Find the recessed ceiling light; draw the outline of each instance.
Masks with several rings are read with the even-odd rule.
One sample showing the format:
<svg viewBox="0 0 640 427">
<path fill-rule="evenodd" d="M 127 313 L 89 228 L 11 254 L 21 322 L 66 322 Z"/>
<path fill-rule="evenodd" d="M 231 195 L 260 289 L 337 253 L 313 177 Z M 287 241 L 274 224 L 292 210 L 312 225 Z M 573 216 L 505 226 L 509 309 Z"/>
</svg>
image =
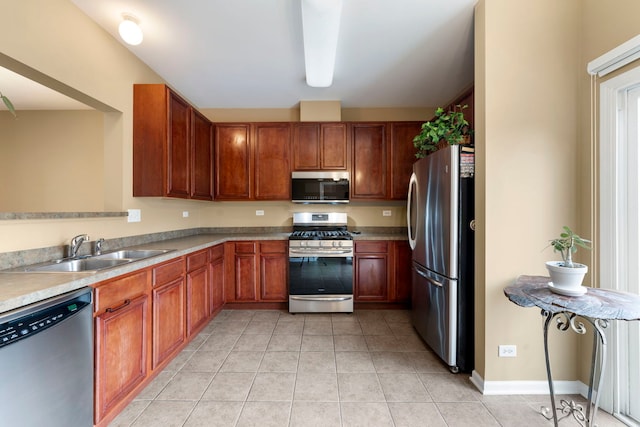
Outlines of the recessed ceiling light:
<svg viewBox="0 0 640 427">
<path fill-rule="evenodd" d="M 138 45 L 142 42 L 143 38 L 143 34 L 141 29 L 136 18 L 132 14 L 123 13 L 122 15 L 123 19 L 119 26 L 119 33 L 121 37 L 127 44 L 132 45 Z"/>
</svg>

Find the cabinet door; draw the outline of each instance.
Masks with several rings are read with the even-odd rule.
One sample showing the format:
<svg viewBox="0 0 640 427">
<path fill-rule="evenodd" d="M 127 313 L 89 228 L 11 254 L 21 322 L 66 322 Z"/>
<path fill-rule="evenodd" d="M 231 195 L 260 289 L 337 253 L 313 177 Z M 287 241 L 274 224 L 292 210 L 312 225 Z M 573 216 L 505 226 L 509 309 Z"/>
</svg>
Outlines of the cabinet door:
<svg viewBox="0 0 640 427">
<path fill-rule="evenodd" d="M 153 297 L 153 338 L 152 365 L 153 370 L 175 352 L 185 341 L 185 313 L 184 309 L 185 305 L 184 296 L 185 290 L 183 277 L 153 289 L 152 293 Z"/>
<path fill-rule="evenodd" d="M 187 198 L 190 196 L 191 144 L 190 122 L 191 120 L 191 108 L 188 104 L 169 89 L 167 89 L 168 93 L 168 112 L 169 116 L 168 121 L 169 124 L 167 146 L 167 196 Z"/>
<path fill-rule="evenodd" d="M 193 146 L 191 160 L 191 176 L 192 180 L 191 191 L 191 198 L 202 200 L 213 200 L 213 150 L 212 127 L 211 122 L 199 112 L 192 110 L 192 142 Z"/>
<path fill-rule="evenodd" d="M 293 160 L 292 169 L 296 171 L 301 170 L 317 170 L 321 169 L 320 154 L 320 127 L 318 123 L 295 123 L 293 126 L 293 140 L 292 144 Z"/>
<path fill-rule="evenodd" d="M 272 242 L 265 242 L 260 244 L 260 282 L 261 300 L 265 301 L 280 302 L 286 302 L 288 299 L 288 265 L 287 241 L 274 241 Z"/>
<path fill-rule="evenodd" d="M 348 170 L 348 160 L 347 127 L 346 123 L 326 123 L 321 125 L 321 168 L 327 170 Z"/>
<path fill-rule="evenodd" d="M 215 198 L 221 200 L 250 200 L 251 192 L 250 184 L 252 176 L 251 172 L 252 166 L 251 160 L 250 129 L 250 124 L 215 124 L 215 174 L 216 178 L 215 189 Z"/>
<path fill-rule="evenodd" d="M 412 256 L 411 249 L 407 241 L 395 241 L 392 246 L 393 250 L 393 285 L 390 294 L 390 300 L 396 302 L 402 302 L 407 303 L 411 301 L 412 273 Z"/>
<path fill-rule="evenodd" d="M 391 191 L 390 198 L 398 200 L 406 200 L 407 196 L 409 180 L 412 172 L 413 163 L 417 160 L 415 156 L 416 151 L 413 145 L 413 139 L 421 130 L 421 122 L 398 122 L 390 124 L 390 136 L 391 140 L 390 147 L 390 159 Z"/>
<path fill-rule="evenodd" d="M 262 200 L 291 200 L 291 176 L 290 153 L 290 142 L 291 128 L 289 123 L 281 123 L 277 124 L 256 124 L 254 131 L 255 138 L 253 143 L 255 160 L 255 199 Z"/>
<path fill-rule="evenodd" d="M 144 381 L 148 373 L 148 359 L 147 355 L 148 341 L 148 322 L 149 304 L 147 295 L 142 295 L 132 299 L 128 299 L 106 309 L 104 313 L 97 316 L 95 320 L 96 333 L 95 382 L 95 419 L 97 423 L 117 404 L 129 394 L 137 386 Z"/>
<path fill-rule="evenodd" d="M 387 153 L 386 130 L 385 124 L 359 124 L 353 123 L 351 127 L 352 147 L 353 152 L 352 183 L 351 195 L 353 199 L 387 199 Z"/>
<path fill-rule="evenodd" d="M 235 242 L 235 247 L 233 271 L 233 295 L 226 295 L 232 301 L 239 302 L 248 301 L 257 301 L 258 294 L 257 293 L 258 277 L 256 244 L 253 242 Z"/>
<path fill-rule="evenodd" d="M 211 280 L 209 290 L 210 288 L 210 316 L 224 304 L 224 279 L 225 275 L 224 268 L 224 245 L 221 244 L 216 246 L 211 249 L 210 276 Z"/>
<path fill-rule="evenodd" d="M 357 301 L 375 301 L 382 302 L 388 300 L 388 263 L 389 259 L 388 252 L 388 243 L 384 241 L 364 241 L 355 243 L 354 270 L 354 299 Z"/>
<path fill-rule="evenodd" d="M 187 273 L 187 299 L 186 303 L 187 309 L 187 336 L 190 336 L 208 321 L 209 313 L 209 297 L 208 293 L 209 283 L 209 273 L 208 266 L 206 265 L 198 269 Z"/>
</svg>

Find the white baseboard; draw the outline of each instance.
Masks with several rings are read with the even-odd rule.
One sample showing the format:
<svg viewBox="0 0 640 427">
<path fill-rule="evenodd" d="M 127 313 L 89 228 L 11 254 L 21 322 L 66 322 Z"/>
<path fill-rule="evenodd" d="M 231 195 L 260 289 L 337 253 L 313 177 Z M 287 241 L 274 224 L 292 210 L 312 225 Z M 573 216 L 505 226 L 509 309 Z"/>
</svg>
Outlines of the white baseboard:
<svg viewBox="0 0 640 427">
<path fill-rule="evenodd" d="M 485 381 L 474 369 L 470 380 L 483 395 L 515 395 L 524 394 L 528 395 L 537 394 L 549 394 L 549 388 L 547 380 L 541 381 Z M 586 395 L 587 390 L 587 386 L 580 381 L 554 381 L 554 392 L 557 394 L 577 394 Z"/>
</svg>

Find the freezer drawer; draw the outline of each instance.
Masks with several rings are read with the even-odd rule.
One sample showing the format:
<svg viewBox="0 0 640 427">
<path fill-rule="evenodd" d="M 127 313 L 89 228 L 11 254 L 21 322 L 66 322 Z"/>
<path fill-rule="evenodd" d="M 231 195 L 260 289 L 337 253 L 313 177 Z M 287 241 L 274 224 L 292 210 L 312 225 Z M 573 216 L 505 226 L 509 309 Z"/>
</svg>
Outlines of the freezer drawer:
<svg viewBox="0 0 640 427">
<path fill-rule="evenodd" d="M 411 315 L 413 325 L 424 340 L 431 348 L 438 355 L 455 371 L 457 371 L 456 355 L 457 347 L 457 281 L 448 279 L 429 271 L 414 262 L 412 269 L 412 311 Z"/>
</svg>

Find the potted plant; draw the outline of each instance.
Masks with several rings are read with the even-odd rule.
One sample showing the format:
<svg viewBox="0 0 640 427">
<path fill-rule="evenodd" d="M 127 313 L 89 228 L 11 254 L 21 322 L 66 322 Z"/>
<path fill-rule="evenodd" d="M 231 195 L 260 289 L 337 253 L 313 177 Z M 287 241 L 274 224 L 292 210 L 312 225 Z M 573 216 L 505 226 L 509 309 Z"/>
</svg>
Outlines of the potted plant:
<svg viewBox="0 0 640 427">
<path fill-rule="evenodd" d="M 587 266 L 573 261 L 572 256 L 579 248 L 590 249 L 590 241 L 581 237 L 576 234 L 568 226 L 563 226 L 563 232 L 561 232 L 560 237 L 550 241 L 550 245 L 554 250 L 554 252 L 560 252 L 563 261 L 549 261 L 545 263 L 551 279 L 549 286 L 552 291 L 560 294 L 572 296 L 583 295 L 587 289 L 581 286 L 584 277 L 588 270 Z"/>
<path fill-rule="evenodd" d="M 15 109 L 9 98 L 4 95 L 0 92 L 0 100 L 1 98 L 10 113 L 15 117 L 16 117 L 16 114 Z"/>
<path fill-rule="evenodd" d="M 465 119 L 463 111 L 469 105 L 456 105 L 452 110 L 447 112 L 441 107 L 437 108 L 434 119 L 422 124 L 420 133 L 414 137 L 413 141 L 414 147 L 418 150 L 416 154 L 416 158 L 422 158 L 429 154 L 429 152 L 436 151 L 440 142 L 443 141 L 450 145 L 454 145 L 464 143 L 470 136 L 471 132 L 468 121 Z"/>
</svg>

